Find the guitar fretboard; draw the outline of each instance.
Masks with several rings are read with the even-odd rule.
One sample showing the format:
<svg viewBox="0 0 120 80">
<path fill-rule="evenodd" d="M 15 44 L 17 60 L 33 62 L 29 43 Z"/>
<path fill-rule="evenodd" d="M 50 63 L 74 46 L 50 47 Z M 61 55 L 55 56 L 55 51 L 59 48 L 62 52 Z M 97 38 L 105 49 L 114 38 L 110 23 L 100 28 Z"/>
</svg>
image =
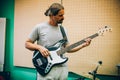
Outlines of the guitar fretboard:
<svg viewBox="0 0 120 80">
<path fill-rule="evenodd" d="M 96 33 L 84 39 L 73 44 L 65 48 L 63 48 L 60 50 L 59 51 L 60 54 L 63 54 L 68 51 L 84 43 L 85 41 L 85 39 L 90 38 L 92 39 L 98 36 L 98 33 Z"/>
</svg>

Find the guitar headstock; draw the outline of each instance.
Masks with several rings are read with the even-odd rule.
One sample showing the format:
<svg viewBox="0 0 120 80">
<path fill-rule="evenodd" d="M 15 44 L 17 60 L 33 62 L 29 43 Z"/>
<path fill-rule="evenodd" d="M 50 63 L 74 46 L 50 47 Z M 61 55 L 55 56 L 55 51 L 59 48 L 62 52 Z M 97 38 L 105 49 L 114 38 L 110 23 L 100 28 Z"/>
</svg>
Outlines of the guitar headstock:
<svg viewBox="0 0 120 80">
<path fill-rule="evenodd" d="M 106 26 L 102 28 L 100 28 L 100 29 L 97 33 L 99 34 L 97 35 L 102 35 L 106 32 L 112 32 L 112 28 L 111 28 L 107 26 Z"/>
</svg>

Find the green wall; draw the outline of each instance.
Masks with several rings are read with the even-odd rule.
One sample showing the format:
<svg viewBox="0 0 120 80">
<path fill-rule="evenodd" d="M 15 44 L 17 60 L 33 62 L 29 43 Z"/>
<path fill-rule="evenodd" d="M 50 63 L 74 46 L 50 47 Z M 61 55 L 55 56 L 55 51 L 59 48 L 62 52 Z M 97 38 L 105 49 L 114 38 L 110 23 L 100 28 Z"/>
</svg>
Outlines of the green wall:
<svg viewBox="0 0 120 80">
<path fill-rule="evenodd" d="M 35 80 L 36 78 L 36 71 L 33 69 L 26 68 L 16 67 L 13 66 L 13 62 L 14 58 L 13 59 L 14 55 L 14 9 L 15 1 L 13 0 L 0 0 L 0 17 L 4 18 L 5 17 L 7 19 L 6 24 L 6 34 L 5 49 L 5 66 L 4 71 L 9 71 L 10 73 L 11 80 Z"/>
</svg>

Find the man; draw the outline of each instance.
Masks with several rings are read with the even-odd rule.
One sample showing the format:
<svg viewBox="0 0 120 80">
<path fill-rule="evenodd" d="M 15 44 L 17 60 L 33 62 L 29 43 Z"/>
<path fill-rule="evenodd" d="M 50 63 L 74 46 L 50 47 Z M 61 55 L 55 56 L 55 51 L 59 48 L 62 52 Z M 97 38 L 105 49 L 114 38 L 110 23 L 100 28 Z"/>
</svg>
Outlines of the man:
<svg viewBox="0 0 120 80">
<path fill-rule="evenodd" d="M 29 37 L 26 41 L 25 46 L 26 48 L 33 51 L 35 50 L 39 50 L 43 57 L 48 57 L 50 55 L 50 51 L 44 46 L 49 46 L 54 44 L 58 41 L 62 39 L 63 39 L 63 37 L 59 26 L 58 25 L 58 24 L 62 24 L 64 19 L 64 8 L 61 4 L 57 3 L 53 3 L 45 13 L 46 16 L 49 16 L 49 21 L 47 22 L 41 23 L 37 25 L 36 26 L 31 33 Z M 64 64 L 60 64 L 53 67 L 51 71 L 45 76 L 43 76 L 38 73 L 37 76 L 37 80 L 67 80 L 68 74 L 68 70 L 67 65 L 65 62 Z M 68 52 L 68 53 L 77 51 L 84 47 L 88 46 L 90 44 L 91 40 L 92 39 L 86 39 L 84 44 L 69 51 Z M 69 46 L 69 42 L 68 39 L 64 47 Z M 37 41 L 37 44 L 34 44 L 35 41 Z M 66 30 L 65 31 L 66 33 Z"/>
</svg>

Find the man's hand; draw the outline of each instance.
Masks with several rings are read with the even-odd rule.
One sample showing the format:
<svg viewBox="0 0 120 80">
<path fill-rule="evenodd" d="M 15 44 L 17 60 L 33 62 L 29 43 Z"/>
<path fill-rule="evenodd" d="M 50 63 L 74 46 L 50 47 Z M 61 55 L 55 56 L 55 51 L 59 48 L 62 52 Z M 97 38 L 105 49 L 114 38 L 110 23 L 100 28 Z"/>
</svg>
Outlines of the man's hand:
<svg viewBox="0 0 120 80">
<path fill-rule="evenodd" d="M 83 47 L 89 46 L 91 42 L 91 38 L 87 38 L 86 40 L 85 38 L 85 43 L 83 43 Z"/>
<path fill-rule="evenodd" d="M 42 56 L 46 57 L 50 55 L 49 50 L 46 48 L 42 46 L 40 46 L 38 50 L 39 50 L 42 55 Z"/>
</svg>

